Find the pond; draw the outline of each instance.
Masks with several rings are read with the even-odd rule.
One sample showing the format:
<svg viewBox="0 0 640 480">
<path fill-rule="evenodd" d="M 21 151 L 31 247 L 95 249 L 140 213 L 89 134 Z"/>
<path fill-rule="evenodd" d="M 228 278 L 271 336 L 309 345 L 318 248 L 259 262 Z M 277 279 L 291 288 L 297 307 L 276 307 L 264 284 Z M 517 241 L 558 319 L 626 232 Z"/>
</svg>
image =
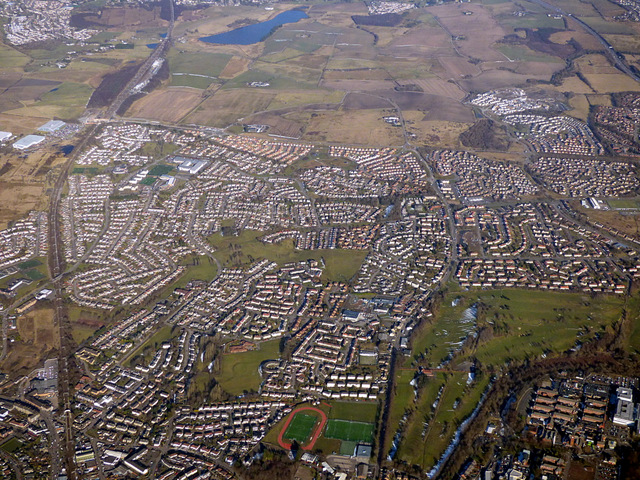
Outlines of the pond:
<svg viewBox="0 0 640 480">
<path fill-rule="evenodd" d="M 270 20 L 239 28 L 227 32 L 199 38 L 206 43 L 219 44 L 248 45 L 257 43 L 265 39 L 275 28 L 288 23 L 294 23 L 304 18 L 308 18 L 307 14 L 300 10 L 291 10 L 280 13 Z"/>
</svg>

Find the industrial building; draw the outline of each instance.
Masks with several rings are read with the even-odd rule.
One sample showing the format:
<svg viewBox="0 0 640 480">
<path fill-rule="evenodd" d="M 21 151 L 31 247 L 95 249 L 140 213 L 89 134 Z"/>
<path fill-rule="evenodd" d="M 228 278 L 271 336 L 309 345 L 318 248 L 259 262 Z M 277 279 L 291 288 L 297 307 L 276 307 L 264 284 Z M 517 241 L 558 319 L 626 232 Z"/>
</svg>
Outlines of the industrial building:
<svg viewBox="0 0 640 480">
<path fill-rule="evenodd" d="M 35 135 L 28 135 L 13 143 L 13 148 L 20 150 L 24 150 L 36 145 L 40 143 L 45 140 L 45 136 Z"/>
<path fill-rule="evenodd" d="M 38 130 L 39 131 L 50 133 L 54 132 L 58 130 L 63 127 L 66 123 L 60 120 L 51 120 L 39 127 Z"/>
</svg>

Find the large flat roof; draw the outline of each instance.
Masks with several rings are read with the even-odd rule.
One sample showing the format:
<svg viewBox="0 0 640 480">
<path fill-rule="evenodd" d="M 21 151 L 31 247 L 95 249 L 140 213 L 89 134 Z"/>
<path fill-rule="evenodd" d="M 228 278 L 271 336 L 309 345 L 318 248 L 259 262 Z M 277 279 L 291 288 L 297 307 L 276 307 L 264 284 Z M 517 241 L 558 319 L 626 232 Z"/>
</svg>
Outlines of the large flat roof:
<svg viewBox="0 0 640 480">
<path fill-rule="evenodd" d="M 20 150 L 26 149 L 39 143 L 43 141 L 45 137 L 38 135 L 28 135 L 13 143 L 13 147 Z"/>
<path fill-rule="evenodd" d="M 48 132 L 53 132 L 61 128 L 65 125 L 65 122 L 64 122 L 60 120 L 51 120 L 49 121 L 38 128 L 39 131 Z"/>
</svg>

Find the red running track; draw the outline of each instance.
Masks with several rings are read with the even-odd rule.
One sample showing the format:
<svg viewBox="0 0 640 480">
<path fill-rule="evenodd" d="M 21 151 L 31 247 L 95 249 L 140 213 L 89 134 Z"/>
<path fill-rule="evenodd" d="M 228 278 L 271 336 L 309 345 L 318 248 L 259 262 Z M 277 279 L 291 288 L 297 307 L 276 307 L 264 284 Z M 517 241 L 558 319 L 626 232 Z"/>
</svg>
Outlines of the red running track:
<svg viewBox="0 0 640 480">
<path fill-rule="evenodd" d="M 285 440 L 284 435 L 291 422 L 297 413 L 306 410 L 310 410 L 319 414 L 321 418 L 320 424 L 317 427 L 313 433 L 311 438 L 307 444 L 301 447 L 302 449 L 307 451 L 311 450 L 319 437 L 327 421 L 327 416 L 323 411 L 317 408 L 316 407 L 305 407 L 299 407 L 290 413 L 278 437 L 278 442 L 281 447 L 289 450 L 293 444 Z"/>
</svg>

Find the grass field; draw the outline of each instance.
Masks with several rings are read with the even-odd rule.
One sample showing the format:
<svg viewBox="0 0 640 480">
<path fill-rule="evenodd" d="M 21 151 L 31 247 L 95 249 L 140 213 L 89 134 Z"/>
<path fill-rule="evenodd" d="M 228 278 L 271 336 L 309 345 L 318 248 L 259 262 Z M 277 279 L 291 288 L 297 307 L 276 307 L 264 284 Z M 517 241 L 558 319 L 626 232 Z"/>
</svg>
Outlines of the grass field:
<svg viewBox="0 0 640 480">
<path fill-rule="evenodd" d="M 607 201 L 611 208 L 616 209 L 636 209 L 640 208 L 640 202 L 634 199 L 612 199 Z"/>
<path fill-rule="evenodd" d="M 172 50 L 169 56 L 169 65 L 171 73 L 186 73 L 203 75 L 211 77 L 216 77 L 220 75 L 231 58 L 231 55 L 225 54 L 216 54 L 200 52 L 181 52 L 176 50 Z"/>
<path fill-rule="evenodd" d="M 23 67 L 30 61 L 29 57 L 10 47 L 0 44 L 0 65 L 4 68 Z"/>
<path fill-rule="evenodd" d="M 511 60 L 515 60 L 533 62 L 540 62 L 563 63 L 559 58 L 533 51 L 527 47 L 519 45 L 514 45 L 502 44 L 497 47 L 498 50 Z"/>
<path fill-rule="evenodd" d="M 156 165 L 150 169 L 148 175 L 158 177 L 167 174 L 172 171 L 174 167 L 170 165 L 166 165 L 162 164 L 160 165 Z"/>
<path fill-rule="evenodd" d="M 388 424 L 392 427 L 387 429 L 385 441 L 385 448 L 389 448 L 392 440 L 396 432 L 395 430 L 399 424 L 406 410 L 411 407 L 411 402 L 413 398 L 413 387 L 408 383 L 413 379 L 415 372 L 411 369 L 400 369 L 396 371 L 395 379 L 394 394 L 391 401 Z"/>
<path fill-rule="evenodd" d="M 545 14 L 541 13 L 542 14 L 529 14 L 522 17 L 517 17 L 512 15 L 508 15 L 500 18 L 499 23 L 511 26 L 515 28 L 551 28 L 564 29 L 564 21 L 561 19 L 556 19 L 549 17 Z"/>
<path fill-rule="evenodd" d="M 259 364 L 266 360 L 279 358 L 279 349 L 280 339 L 270 341 L 261 343 L 258 350 L 240 353 L 223 355 L 220 372 L 216 377 L 222 388 L 231 395 L 239 395 L 246 391 L 257 390 L 261 382 L 261 378 L 258 371 Z"/>
<path fill-rule="evenodd" d="M 284 434 L 284 438 L 291 440 L 294 440 L 301 444 L 307 440 L 312 433 L 314 425 L 316 424 L 317 418 L 314 416 L 301 413 L 297 413 L 292 420 Z"/>
<path fill-rule="evenodd" d="M 420 465 L 424 470 L 432 467 L 449 444 L 458 426 L 475 408 L 488 382 L 488 378 L 484 377 L 478 378 L 472 385 L 467 385 L 466 381 L 467 377 L 466 373 L 457 372 L 450 374 L 439 374 L 433 379 L 429 379 L 421 394 L 398 451 L 398 458 L 413 464 Z M 444 385 L 440 399 L 435 409 L 433 407 L 438 391 Z"/>
<path fill-rule="evenodd" d="M 626 345 L 629 352 L 640 354 L 640 293 L 636 292 L 629 300 L 626 309 L 628 317 L 627 323 L 630 326 L 626 332 Z"/>
<path fill-rule="evenodd" d="M 329 419 L 339 419 L 360 422 L 372 423 L 375 422 L 378 405 L 377 403 L 366 402 L 336 402 L 331 404 L 331 408 L 329 412 Z"/>
<path fill-rule="evenodd" d="M 375 425 L 371 423 L 357 422 L 335 419 L 328 420 L 326 429 L 324 435 L 328 438 L 338 439 L 350 442 L 370 442 L 373 440 L 373 436 Z"/>
<path fill-rule="evenodd" d="M 586 23 L 600 34 L 623 34 L 632 35 L 635 33 L 633 29 L 623 23 L 617 22 L 610 22 L 605 20 L 600 17 L 581 17 L 581 20 Z"/>
<path fill-rule="evenodd" d="M 93 92 L 93 88 L 86 84 L 82 83 L 68 82 L 64 82 L 58 86 L 43 95 L 42 94 L 41 102 L 46 105 L 56 105 L 68 107 L 80 107 L 84 108 L 89 98 Z"/>
<path fill-rule="evenodd" d="M 22 270 L 27 270 L 37 266 L 42 265 L 41 261 L 37 259 L 33 259 L 26 261 L 19 264 L 18 267 Z"/>
<path fill-rule="evenodd" d="M 20 448 L 21 448 L 23 444 L 17 439 L 17 438 L 13 437 L 8 440 L 0 445 L 0 449 L 6 452 L 11 453 L 12 453 L 16 451 Z"/>
<path fill-rule="evenodd" d="M 224 266 L 234 266 L 247 265 L 262 258 L 266 258 L 280 264 L 297 261 L 303 261 L 308 259 L 325 260 L 325 269 L 322 277 L 323 281 L 347 281 L 355 275 L 366 255 L 367 251 L 341 250 L 325 250 L 301 251 L 294 248 L 292 239 L 278 244 L 264 244 L 256 238 L 264 233 L 246 230 L 236 237 L 227 237 L 217 234 L 209 237 L 209 241 L 217 250 L 215 254 Z"/>
<path fill-rule="evenodd" d="M 445 298 L 433 323 L 421 326 L 413 340 L 413 357 L 430 366 L 438 365 L 464 336 L 467 329 L 459 322 L 464 310 L 474 304 L 482 305 L 483 317 L 478 320 L 486 327 L 487 322 L 492 322 L 493 335 L 480 343 L 475 351 L 468 353 L 486 364 L 500 365 L 509 360 L 521 360 L 531 356 L 540 355 L 546 351 L 555 352 L 563 351 L 573 346 L 580 332 L 584 333 L 580 340 L 585 341 L 619 318 L 623 302 L 622 298 L 614 296 L 602 296 L 592 297 L 582 294 L 509 289 L 505 290 L 457 292 L 451 291 Z M 452 306 L 452 301 L 459 297 L 458 306 Z"/>
<path fill-rule="evenodd" d="M 176 288 L 183 288 L 192 280 L 198 280 L 211 281 L 217 274 L 217 266 L 208 256 L 194 256 L 189 258 L 188 263 L 183 264 L 188 267 L 186 272 L 170 287 L 171 291 Z"/>
</svg>

